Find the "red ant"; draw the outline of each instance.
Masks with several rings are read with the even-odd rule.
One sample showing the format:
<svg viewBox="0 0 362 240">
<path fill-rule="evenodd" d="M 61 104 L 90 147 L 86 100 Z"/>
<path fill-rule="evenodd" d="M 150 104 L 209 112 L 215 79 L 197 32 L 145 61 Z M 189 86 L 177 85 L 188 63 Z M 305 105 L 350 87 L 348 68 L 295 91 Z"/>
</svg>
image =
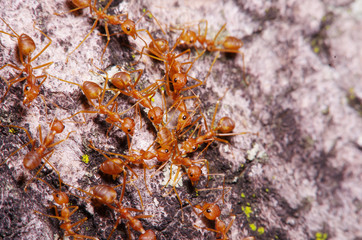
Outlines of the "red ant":
<svg viewBox="0 0 362 240">
<path fill-rule="evenodd" d="M 188 30 L 183 29 L 182 33 L 180 35 L 180 40 L 178 44 L 180 45 L 184 43 L 189 46 L 195 46 L 196 42 L 198 42 L 201 44 L 202 48 L 210 52 L 215 52 L 215 51 L 219 52 L 234 53 L 240 53 L 242 57 L 243 63 L 243 79 L 246 85 L 250 85 L 249 84 L 245 77 L 245 68 L 244 53 L 238 50 L 243 46 L 242 40 L 232 36 L 227 36 L 223 41 L 216 41 L 222 31 L 225 30 L 226 23 L 222 26 L 215 36 L 213 40 L 208 40 L 206 37 L 208 29 L 208 24 L 207 20 L 201 20 L 198 25 L 198 33 L 188 29 Z M 204 34 L 201 35 L 201 29 L 200 24 L 204 21 L 206 25 L 205 29 Z M 215 61 L 218 56 L 218 54 L 214 60 Z M 217 47 L 221 45 L 223 47 Z"/>
<path fill-rule="evenodd" d="M 205 123 L 206 132 L 204 135 L 200 135 L 200 127 L 199 129 L 197 138 L 192 138 L 192 136 L 198 128 L 197 126 L 192 134 L 187 140 L 183 142 L 181 148 L 183 151 L 183 153 L 190 153 L 196 151 L 199 146 L 204 143 L 208 142 L 207 146 L 200 152 L 198 156 L 200 156 L 208 147 L 213 141 L 218 141 L 223 142 L 229 144 L 228 141 L 220 138 L 217 136 L 233 136 L 238 135 L 249 134 L 258 135 L 258 133 L 249 132 L 245 132 L 233 133 L 232 132 L 235 126 L 234 121 L 229 117 L 224 117 L 220 119 L 216 127 L 214 127 L 215 118 L 219 104 L 221 99 L 225 96 L 226 92 L 225 92 L 224 96 L 218 99 L 215 109 L 211 124 L 211 128 L 208 129 L 205 116 L 201 113 L 204 119 Z"/>
<path fill-rule="evenodd" d="M 116 126 L 124 132 L 126 133 L 127 137 L 128 145 L 130 145 L 129 135 L 133 135 L 135 128 L 135 123 L 133 119 L 128 117 L 122 119 L 120 116 L 128 111 L 133 108 L 133 106 L 121 113 L 117 113 L 117 107 L 118 109 L 117 103 L 115 100 L 120 93 L 120 91 L 112 97 L 106 105 L 103 105 L 104 98 L 108 81 L 108 76 L 106 79 L 103 89 L 96 83 L 88 81 L 85 81 L 82 85 L 72 82 L 53 76 L 53 77 L 58 79 L 58 80 L 78 86 L 83 92 L 88 100 L 88 101 L 96 110 L 91 111 L 89 110 L 82 110 L 75 113 L 66 119 L 70 119 L 79 114 L 90 113 L 94 113 L 103 114 L 107 116 L 106 121 L 112 125 L 108 130 L 106 135 L 108 136 L 108 132 L 110 131 L 113 126 Z M 97 106 L 92 100 L 96 99 L 99 101 Z M 112 104 L 111 109 L 107 108 Z M 118 125 L 120 122 L 121 126 Z M 98 70 L 102 70 L 97 68 Z"/>
<path fill-rule="evenodd" d="M 135 88 L 139 81 L 143 73 L 142 69 L 129 72 L 116 72 L 111 79 L 112 84 L 116 86 L 121 93 L 125 95 L 133 98 L 137 100 L 143 106 L 148 109 L 148 117 L 155 126 L 156 126 L 162 123 L 164 111 L 159 107 L 153 107 L 152 104 L 151 99 L 156 93 L 156 89 L 160 87 L 157 82 L 140 91 Z M 139 73 L 136 79 L 132 85 L 131 81 L 131 74 L 136 72 Z M 161 79 L 156 81 L 162 81 Z M 138 105 L 135 106 L 138 108 Z M 138 111 L 139 113 L 139 108 Z"/>
<path fill-rule="evenodd" d="M 35 210 L 34 212 L 48 217 L 55 218 L 64 222 L 59 227 L 65 231 L 65 236 L 71 236 L 75 239 L 90 239 L 97 240 L 97 238 L 89 236 L 78 234 L 75 232 L 78 230 L 73 230 L 74 227 L 78 226 L 78 229 L 88 219 L 86 217 L 74 223 L 73 224 L 70 218 L 78 209 L 78 206 L 68 206 L 69 202 L 69 198 L 66 193 L 61 191 L 61 185 L 62 181 L 60 177 L 59 172 L 57 172 L 59 179 L 59 190 L 57 190 L 48 183 L 42 179 L 38 178 L 37 179 L 43 182 L 50 187 L 53 191 L 52 195 L 55 202 L 57 204 L 60 206 L 60 216 L 58 212 L 59 208 L 56 204 L 51 207 L 55 209 L 55 215 L 48 215 Z"/>
<path fill-rule="evenodd" d="M 5 163 L 8 159 L 19 151 L 23 148 L 32 143 L 32 149 L 24 156 L 23 160 L 23 164 L 26 169 L 31 170 L 37 168 L 40 164 L 43 158 L 45 162 L 37 172 L 27 184 L 25 190 L 28 185 L 32 180 L 33 178 L 37 176 L 40 171 L 45 164 L 45 163 L 49 164 L 55 171 L 55 169 L 49 161 L 48 162 L 47 156 L 51 156 L 54 151 L 55 150 L 45 151 L 61 143 L 67 139 L 72 132 L 69 132 L 66 138 L 54 143 L 54 139 L 56 134 L 62 133 L 64 129 L 64 126 L 61 120 L 54 118 L 50 125 L 50 131 L 44 139 L 42 139 L 42 133 L 40 124 L 38 127 L 40 143 L 39 147 L 35 147 L 35 139 L 32 139 L 31 135 L 29 134 L 28 130 L 23 127 L 12 125 L 2 125 L 0 122 L 0 126 L 5 127 L 18 128 L 24 130 L 29 138 L 29 142 L 22 145 L 19 149 L 14 152 L 0 164 L 0 166 Z"/>
<path fill-rule="evenodd" d="M 1 67 L 0 70 L 8 66 L 21 72 L 15 77 L 7 82 L 8 88 L 4 95 L 0 101 L 0 103 L 2 102 L 9 91 L 12 85 L 22 81 L 26 80 L 27 82 L 24 88 L 24 97 L 23 104 L 28 107 L 30 106 L 32 102 L 39 94 L 41 85 L 44 83 L 47 78 L 47 75 L 34 76 L 33 69 L 38 69 L 50 66 L 54 62 L 50 62 L 34 67 L 30 64 L 41 55 L 50 45 L 52 41 L 46 34 L 39 29 L 35 27 L 35 21 L 33 27 L 36 29 L 44 36 L 50 41 L 38 54 L 33 57 L 30 57 L 36 48 L 36 46 L 32 38 L 25 34 L 18 35 L 3 18 L 0 18 L 11 30 L 13 34 L 2 31 L 0 33 L 3 33 L 13 37 L 17 38 L 18 42 L 19 54 L 20 59 L 23 69 L 17 66 L 9 63 Z M 37 84 L 37 79 L 43 79 L 38 86 Z M 23 72 L 28 76 L 20 77 Z"/>
<path fill-rule="evenodd" d="M 149 10 L 145 11 L 143 15 L 135 22 L 128 18 L 128 13 L 124 13 L 115 15 L 110 15 L 106 13 L 107 10 L 110 6 L 113 0 L 109 0 L 107 4 L 102 10 L 98 10 L 96 4 L 97 6 L 97 0 L 94 0 L 94 4 L 91 3 L 91 0 L 72 0 L 73 3 L 77 8 L 68 11 L 71 12 L 89 7 L 90 12 L 95 19 L 95 21 L 90 31 L 78 45 L 75 49 L 70 52 L 67 57 L 66 62 L 68 62 L 69 57 L 75 50 L 79 48 L 82 43 L 87 39 L 94 30 L 100 20 L 104 20 L 106 34 L 99 34 L 107 37 L 107 42 L 101 56 L 101 60 L 103 63 L 103 56 L 110 41 L 110 37 L 119 33 L 110 34 L 109 31 L 108 25 L 121 25 L 122 33 L 131 36 L 134 40 L 138 36 L 146 45 L 146 42 L 141 38 L 137 32 L 144 31 L 148 32 L 148 29 L 138 29 L 137 31 L 135 26 L 141 19 L 143 17 L 148 14 L 154 18 L 156 22 L 160 27 L 163 33 L 165 33 L 158 21 L 151 13 Z M 122 21 L 120 18 L 125 16 L 126 20 Z M 61 15 L 66 13 L 55 13 L 55 15 Z"/>
<path fill-rule="evenodd" d="M 215 232 L 217 233 L 217 237 L 221 235 L 222 238 L 217 238 L 220 240 L 228 240 L 227 233 L 230 229 L 236 217 L 234 214 L 231 214 L 231 219 L 228 225 L 226 226 L 225 222 L 220 219 L 221 212 L 220 207 L 216 204 L 220 199 L 220 198 L 213 202 L 214 203 L 209 203 L 205 202 L 201 205 L 197 205 L 193 206 L 191 202 L 187 199 L 185 199 L 190 205 L 197 216 L 199 216 L 202 214 L 209 220 L 214 221 L 215 225 L 213 230 L 213 228 L 204 227 L 200 227 L 196 225 L 194 225 L 194 227 L 208 230 L 209 231 Z M 196 213 L 198 212 L 194 209 L 198 209 L 202 212 L 198 213 Z M 224 194 L 226 194 L 231 190 L 231 188 L 229 191 Z M 253 238 L 249 239 L 250 240 Z"/>
<path fill-rule="evenodd" d="M 146 173 L 146 169 L 153 169 L 154 166 L 151 167 L 146 164 L 145 161 L 156 157 L 161 160 L 166 161 L 163 159 L 168 159 L 171 153 L 168 148 L 162 148 L 157 150 L 155 154 L 149 151 L 153 144 L 152 143 L 146 151 L 140 151 L 141 154 L 137 154 L 136 151 L 130 148 L 128 155 L 121 154 L 109 152 L 105 152 L 102 150 L 95 147 L 91 141 L 89 146 L 93 149 L 99 152 L 109 160 L 102 164 L 102 168 L 101 171 L 109 171 L 109 173 L 114 170 L 115 170 L 112 175 L 122 169 L 123 173 L 126 166 L 138 179 L 138 175 L 128 166 L 129 163 L 134 164 L 142 164 L 144 171 L 144 179 L 146 188 L 151 196 L 152 194 L 147 185 Z M 123 161 L 118 158 L 111 158 L 104 154 L 106 153 L 112 155 L 119 156 L 127 160 Z M 118 165 L 119 162 L 122 162 L 122 165 Z M 110 167 L 107 170 L 106 167 Z"/>
</svg>

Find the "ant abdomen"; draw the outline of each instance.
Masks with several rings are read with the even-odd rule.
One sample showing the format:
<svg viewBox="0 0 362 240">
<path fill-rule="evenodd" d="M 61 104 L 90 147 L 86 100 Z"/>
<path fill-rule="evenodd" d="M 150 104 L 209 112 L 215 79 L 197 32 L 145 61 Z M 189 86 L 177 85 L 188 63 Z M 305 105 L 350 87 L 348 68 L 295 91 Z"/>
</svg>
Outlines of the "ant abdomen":
<svg viewBox="0 0 362 240">
<path fill-rule="evenodd" d="M 235 127 L 235 122 L 229 117 L 224 117 L 219 120 L 216 130 L 217 129 L 219 132 L 224 133 L 231 133 Z"/>
<path fill-rule="evenodd" d="M 89 6 L 90 6 L 91 2 L 91 0 L 71 0 L 72 4 L 73 4 L 78 8 L 85 8 Z"/>
<path fill-rule="evenodd" d="M 117 175 L 123 172 L 124 170 L 124 164 L 120 159 L 116 158 L 111 158 L 113 159 L 107 160 L 101 164 L 100 169 L 103 173 L 111 175 Z"/>
<path fill-rule="evenodd" d="M 87 81 L 86 80 L 83 84 L 83 90 L 85 95 L 91 99 L 98 99 L 102 92 L 102 88 L 97 84 L 93 82 Z"/>
<path fill-rule="evenodd" d="M 31 170 L 32 170 L 39 166 L 41 162 L 41 156 L 38 152 L 33 150 L 33 151 L 28 152 L 25 156 L 23 160 L 23 164 L 26 169 Z"/>
<path fill-rule="evenodd" d="M 151 230 L 147 230 L 147 231 L 139 236 L 138 240 L 156 240 L 156 236 L 154 232 Z"/>
<path fill-rule="evenodd" d="M 243 46 L 243 44 L 242 40 L 241 40 L 237 38 L 232 36 L 227 36 L 223 44 L 224 48 L 227 49 L 233 50 L 237 50 Z"/>
<path fill-rule="evenodd" d="M 111 187 L 106 185 L 100 185 L 93 187 L 93 191 L 92 189 L 93 194 L 93 198 L 102 203 L 106 204 L 110 204 L 114 202 L 117 196 L 117 194 L 115 190 Z"/>
<path fill-rule="evenodd" d="M 30 56 L 34 51 L 36 48 L 36 47 L 35 43 L 31 37 L 25 34 L 21 34 L 18 40 L 18 44 L 19 50 L 23 55 L 30 57 Z"/>
<path fill-rule="evenodd" d="M 131 77 L 129 73 L 123 72 L 119 72 L 115 74 L 114 74 L 112 78 L 111 79 L 112 84 L 116 86 L 118 89 L 123 90 L 127 88 L 130 85 L 131 81 Z"/>
</svg>

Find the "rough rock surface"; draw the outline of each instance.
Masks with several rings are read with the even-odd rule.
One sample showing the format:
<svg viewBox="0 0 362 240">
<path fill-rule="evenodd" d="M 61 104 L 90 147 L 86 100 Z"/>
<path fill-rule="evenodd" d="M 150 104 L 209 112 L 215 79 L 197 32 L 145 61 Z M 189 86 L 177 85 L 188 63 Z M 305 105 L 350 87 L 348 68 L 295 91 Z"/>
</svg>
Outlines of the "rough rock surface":
<svg viewBox="0 0 362 240">
<path fill-rule="evenodd" d="M 214 142 L 203 157 L 210 161 L 210 173 L 226 173 L 226 187 L 233 187 L 222 207 L 222 219 L 229 221 L 231 212 L 237 216 L 228 235 L 230 239 L 242 239 L 247 236 L 254 236 L 258 239 L 362 239 L 362 189 L 359 184 L 362 180 L 362 67 L 362 1 L 338 0 L 275 1 L 241 0 L 207 1 L 113 1 L 109 13 L 129 13 L 130 19 L 139 19 L 144 8 L 150 10 L 163 26 L 181 26 L 187 23 L 196 31 L 194 23 L 205 18 L 208 22 L 208 37 L 212 38 L 225 22 L 228 34 L 242 39 L 249 87 L 242 82 L 243 64 L 241 55 L 220 54 L 205 85 L 194 89 L 203 104 L 202 108 L 210 124 L 216 101 L 229 89 L 221 102 L 216 118 L 227 115 L 236 121 L 236 132 L 247 130 L 260 133 L 258 137 L 251 135 L 241 135 L 227 138 L 232 145 Z M 19 34 L 26 33 L 34 39 L 39 52 L 49 41 L 33 27 L 33 23 L 52 39 L 52 43 L 34 62 L 34 66 L 54 61 L 46 72 L 57 77 L 78 83 L 88 80 L 102 82 L 103 78 L 93 72 L 99 72 L 91 63 L 100 68 L 109 70 L 116 65 L 124 66 L 133 61 L 134 52 L 127 45 L 142 46 L 142 41 L 129 38 L 123 35 L 112 36 L 102 64 L 99 59 L 107 40 L 98 33 L 105 33 L 103 23 L 99 24 L 91 35 L 69 58 L 69 62 L 65 64 L 67 54 L 74 49 L 89 31 L 94 21 L 86 10 L 79 13 L 57 16 L 52 13 L 69 10 L 70 5 L 63 1 L 19 1 L 1 0 L 0 16 Z M 27 145 L 0 167 L 0 239 L 56 239 L 63 236 L 58 220 L 35 214 L 33 210 L 53 215 L 47 207 L 52 204 L 51 189 L 39 181 L 31 184 L 25 193 L 24 186 L 34 173 L 25 170 L 21 159 L 31 149 Z M 114 185 L 113 181 L 99 174 L 98 167 L 105 157 L 87 147 L 89 138 L 99 147 L 108 151 L 122 153 L 128 149 L 124 133 L 113 129 L 107 139 L 104 117 L 88 114 L 86 125 L 67 121 L 64 133 L 60 134 L 59 139 L 65 138 L 68 132 L 74 131 L 66 141 L 56 146 L 50 160 L 59 171 L 64 182 L 86 189 L 93 185 L 108 182 Z M 24 83 L 14 84 L 0 107 L 0 120 L 4 125 L 10 124 L 25 127 L 36 140 L 39 136 L 37 129 L 40 123 L 43 136 L 47 133 L 49 121 L 55 116 L 62 118 L 88 107 L 78 87 L 48 77 L 41 90 L 47 102 L 47 109 L 39 97 L 29 109 L 22 105 Z M 142 220 L 145 229 L 154 229 L 158 239 L 215 239 L 215 233 L 193 227 L 193 224 L 212 227 L 211 223 L 195 215 L 188 203 L 184 203 L 185 219 L 182 223 L 180 206 L 174 194 L 162 198 L 162 174 L 148 181 L 152 196 L 148 194 L 143 181 L 142 168 L 135 168 L 140 178 L 132 184 L 140 189 L 145 207 L 144 215 L 155 215 Z M 95 208 L 90 204 L 72 196 L 71 203 L 80 206 L 73 219 L 89 218 L 81 228 L 80 233 L 106 240 L 118 215 L 108 208 Z M 25 131 L 0 127 L 0 156 L 3 160 L 29 140 Z M 205 201 L 212 202 L 220 196 L 220 191 L 194 192 L 189 181 L 184 177 L 184 184 L 177 189 L 182 199 L 187 198 L 195 205 Z M 19 65 L 16 41 L 5 34 L 0 34 L 0 66 L 9 63 Z M 155 132 L 153 126 L 147 122 L 146 114 L 142 113 L 144 126 L 137 124 L 133 145 L 139 149 L 143 149 L 154 141 Z M 145 56 L 136 68 L 146 69 L 141 80 L 143 86 L 161 77 L 164 65 Z M 189 75 L 204 79 L 216 53 L 206 53 L 194 65 Z M 135 187 L 128 184 L 123 204 L 140 209 L 139 198 Z M 17 70 L 6 67 L 0 71 L 0 95 L 4 94 L 7 88 L 5 80 L 16 76 Z M 150 18 L 141 19 L 137 28 L 146 28 L 158 37 L 165 37 Z M 49 166 L 38 175 L 56 187 L 59 180 Z M 123 220 L 111 238 L 124 240 L 127 236 L 126 224 Z M 119 101 L 120 109 L 131 107 L 129 99 L 123 96 Z M 166 35 L 172 45 L 180 30 Z M 86 164 L 80 160 L 84 154 L 89 154 L 90 162 Z M 0 31 L 11 32 L 4 23 L 0 21 Z M 215 176 L 213 183 L 222 185 Z M 111 32 L 117 32 L 118 27 L 112 27 Z"/>
</svg>

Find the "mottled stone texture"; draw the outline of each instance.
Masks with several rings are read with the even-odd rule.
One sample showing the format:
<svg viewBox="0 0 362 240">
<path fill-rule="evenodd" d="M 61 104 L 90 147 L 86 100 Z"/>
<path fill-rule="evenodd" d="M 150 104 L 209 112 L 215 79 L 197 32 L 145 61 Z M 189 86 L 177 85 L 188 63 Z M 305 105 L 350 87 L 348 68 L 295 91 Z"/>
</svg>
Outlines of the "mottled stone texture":
<svg viewBox="0 0 362 240">
<path fill-rule="evenodd" d="M 186 24 L 196 31 L 198 21 L 205 18 L 208 22 L 208 38 L 212 38 L 225 22 L 227 31 L 220 35 L 231 35 L 242 39 L 246 69 L 243 73 L 242 55 L 220 54 L 205 85 L 193 89 L 202 101 L 202 109 L 210 124 L 217 100 L 229 89 L 221 102 L 216 120 L 227 114 L 237 122 L 235 132 L 248 131 L 258 132 L 260 136 L 246 135 L 227 137 L 231 145 L 214 142 L 203 156 L 210 162 L 210 173 L 226 173 L 226 186 L 232 188 L 223 205 L 221 200 L 222 218 L 228 223 L 231 211 L 237 217 L 228 234 L 230 239 L 241 239 L 247 236 L 254 236 L 259 239 L 361 239 L 362 179 L 362 106 L 362 51 L 362 1 L 291 0 L 287 1 L 230 0 L 188 1 L 120 1 L 114 0 L 108 13 L 128 12 L 131 19 L 139 19 L 144 8 L 150 10 L 164 28 L 171 26 L 176 28 Z M 112 36 L 102 64 L 99 59 L 107 40 L 98 33 L 105 33 L 103 22 L 96 27 L 93 34 L 70 56 L 68 64 L 64 64 L 67 54 L 74 49 L 89 31 L 93 23 L 88 10 L 58 17 L 52 13 L 67 11 L 72 6 L 64 1 L 19 1 L 1 0 L 0 16 L 19 34 L 26 33 L 34 39 L 38 53 L 49 41 L 33 27 L 33 23 L 52 39 L 52 44 L 33 62 L 33 66 L 54 62 L 45 72 L 72 82 L 94 81 L 102 82 L 95 68 L 108 69 L 116 65 L 127 66 L 135 52 L 127 46 L 141 49 L 143 42 L 122 35 Z M 26 171 L 22 164 L 22 158 L 31 149 L 30 145 L 23 148 L 0 167 L 0 239 L 56 239 L 64 235 L 58 220 L 35 214 L 33 210 L 49 214 L 55 213 L 47 207 L 52 205 L 51 189 L 39 181 L 31 184 L 25 193 L 24 186 L 34 173 Z M 97 147 L 112 152 L 123 153 L 127 151 L 127 141 L 123 133 L 114 128 L 106 138 L 107 125 L 104 117 L 88 114 L 87 125 L 66 121 L 64 131 L 57 139 L 65 138 L 68 132 L 74 131 L 66 141 L 56 146 L 50 161 L 59 171 L 64 182 L 86 189 L 100 183 L 119 184 L 122 180 L 115 181 L 100 174 L 98 169 L 105 157 L 87 147 L 91 138 Z M 188 204 L 184 203 L 184 223 L 182 219 L 179 203 L 174 193 L 162 198 L 165 191 L 162 187 L 163 173 L 151 179 L 147 170 L 147 182 L 153 194 L 149 195 L 144 185 L 142 168 L 134 167 L 139 177 L 137 181 L 127 185 L 124 206 L 141 208 L 135 185 L 140 190 L 145 208 L 144 215 L 155 215 L 142 221 L 144 227 L 155 231 L 158 239 L 216 239 L 215 233 L 196 228 L 192 225 L 213 227 L 212 223 L 196 216 Z M 0 107 L 0 119 L 2 123 L 26 127 L 34 139 L 39 139 L 38 124 L 42 126 L 43 137 L 49 130 L 48 124 L 54 116 L 63 118 L 82 109 L 91 109 L 78 87 L 60 81 L 53 77 L 48 77 L 41 90 L 48 108 L 39 97 L 29 109 L 22 105 L 24 83 L 14 84 Z M 71 195 L 71 205 L 78 205 L 79 209 L 72 219 L 89 218 L 80 229 L 80 233 L 104 239 L 109 235 L 118 215 L 107 207 L 95 208 L 89 203 Z M 0 155 L 2 161 L 29 140 L 23 129 L 11 133 L 8 128 L 0 128 Z M 145 69 L 140 84 L 141 88 L 163 77 L 164 65 L 145 56 L 135 68 Z M 138 120 L 133 142 L 136 149 L 145 149 L 155 138 L 156 132 L 142 110 L 142 129 Z M 195 192 L 185 175 L 183 185 L 178 188 L 178 194 L 196 204 L 206 201 L 212 202 L 220 196 L 220 191 Z M 16 40 L 0 33 L 0 66 L 8 63 L 19 64 Z M 147 16 L 136 25 L 138 29 L 148 29 L 156 37 L 167 38 L 172 45 L 180 31 L 168 29 L 165 37 L 151 19 Z M 190 75 L 200 79 L 204 79 L 216 53 L 206 53 L 193 65 Z M 0 70 L 0 95 L 6 92 L 6 80 L 16 77 L 17 71 L 8 67 Z M 38 176 L 54 186 L 58 186 L 58 178 L 50 167 L 45 167 Z M 112 239 L 127 239 L 126 221 L 122 220 Z M 126 97 L 119 97 L 119 108 L 124 110 L 132 105 L 133 101 Z M 90 159 L 88 165 L 81 161 L 83 154 L 88 154 Z M 0 31 L 11 32 L 4 23 L 0 21 Z M 221 186 L 222 180 L 216 177 L 212 181 L 214 186 Z M 244 73 L 251 84 L 247 87 L 242 80 Z M 111 32 L 118 32 L 120 27 L 111 27 Z M 200 187 L 205 186 L 205 181 L 201 181 Z M 132 231 L 134 239 L 139 235 Z"/>
</svg>

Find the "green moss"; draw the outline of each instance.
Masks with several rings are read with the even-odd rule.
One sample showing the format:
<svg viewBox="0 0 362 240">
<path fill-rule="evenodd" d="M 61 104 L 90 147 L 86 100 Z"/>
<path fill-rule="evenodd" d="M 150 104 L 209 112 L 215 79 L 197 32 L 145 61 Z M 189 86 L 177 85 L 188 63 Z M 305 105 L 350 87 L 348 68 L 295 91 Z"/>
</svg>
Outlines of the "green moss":
<svg viewBox="0 0 362 240">
<path fill-rule="evenodd" d="M 82 155 L 82 162 L 86 163 L 87 165 L 89 162 L 89 156 L 87 154 L 83 154 L 85 155 Z"/>
<path fill-rule="evenodd" d="M 263 227 L 258 227 L 258 229 L 257 230 L 260 235 L 263 234 L 264 234 L 265 231 Z"/>
<path fill-rule="evenodd" d="M 267 192 L 268 194 L 269 190 L 268 187 L 267 189 L 266 187 L 265 192 Z"/>
<path fill-rule="evenodd" d="M 316 47 L 313 48 L 313 50 L 315 53 L 319 53 L 320 52 L 320 48 L 316 46 Z"/>
<path fill-rule="evenodd" d="M 241 197 L 244 198 L 245 198 L 245 194 L 243 193 L 241 193 Z"/>
<path fill-rule="evenodd" d="M 246 207 L 243 206 L 241 207 L 243 212 L 244 212 L 248 219 L 249 217 L 250 219 L 250 214 L 254 212 L 253 211 L 251 207 L 249 206 L 244 206 Z"/>
<path fill-rule="evenodd" d="M 256 231 L 257 229 L 256 225 L 254 223 L 250 223 L 252 224 L 249 224 L 249 228 L 250 227 L 252 231 Z"/>
<path fill-rule="evenodd" d="M 315 235 L 315 239 L 318 240 L 326 240 L 328 238 L 328 234 L 327 233 L 317 232 Z"/>
</svg>

